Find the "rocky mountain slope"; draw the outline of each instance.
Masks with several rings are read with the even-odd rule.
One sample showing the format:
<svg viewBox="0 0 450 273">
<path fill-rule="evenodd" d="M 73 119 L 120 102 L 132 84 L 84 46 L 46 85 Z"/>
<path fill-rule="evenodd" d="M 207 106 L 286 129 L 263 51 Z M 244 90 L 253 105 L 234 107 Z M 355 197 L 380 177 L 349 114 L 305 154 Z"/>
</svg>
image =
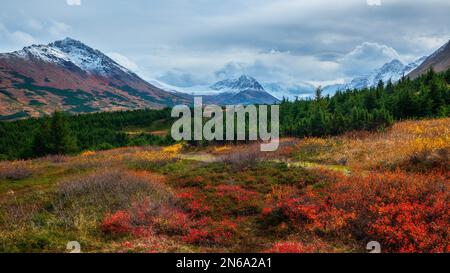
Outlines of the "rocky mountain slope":
<svg viewBox="0 0 450 273">
<path fill-rule="evenodd" d="M 427 71 L 431 68 L 437 72 L 441 72 L 446 70 L 450 68 L 450 41 L 449 41 L 426 59 L 423 63 L 412 71 L 409 75 L 410 78 L 413 79 L 419 76 Z"/>
</svg>

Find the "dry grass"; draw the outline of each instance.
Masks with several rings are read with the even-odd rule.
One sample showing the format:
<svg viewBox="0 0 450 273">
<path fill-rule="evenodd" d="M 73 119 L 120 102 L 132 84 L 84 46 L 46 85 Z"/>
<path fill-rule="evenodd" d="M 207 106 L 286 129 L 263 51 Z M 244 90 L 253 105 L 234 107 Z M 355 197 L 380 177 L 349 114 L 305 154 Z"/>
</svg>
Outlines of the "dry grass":
<svg viewBox="0 0 450 273">
<path fill-rule="evenodd" d="M 4 179 L 13 180 L 19 180 L 27 178 L 31 176 L 32 176 L 33 172 L 30 162 L 24 161 L 17 161 L 13 162 L 4 162 L 0 163 L 0 180 L 6 180 Z"/>
<path fill-rule="evenodd" d="M 242 169 L 256 164 L 266 159 L 268 154 L 264 152 L 261 152 L 259 143 L 254 143 L 246 146 L 235 147 L 232 152 L 228 152 L 220 156 L 220 160 L 225 164 L 237 170 L 241 170 Z"/>
<path fill-rule="evenodd" d="M 308 138 L 300 141 L 296 148 L 317 161 L 333 164 L 347 165 L 352 168 L 358 169 L 387 168 L 395 167 L 410 160 L 415 160 L 419 158 L 426 161 L 430 160 L 432 164 L 443 165 L 448 165 L 448 153 L 450 150 L 450 118 L 418 121 L 409 121 L 401 122 L 396 124 L 386 132 L 374 133 L 370 133 L 360 132 L 347 134 L 341 137 L 327 138 Z M 435 160 L 443 161 L 439 163 Z"/>
<path fill-rule="evenodd" d="M 171 203 L 173 198 L 172 192 L 163 184 L 160 176 L 154 175 L 144 172 L 139 172 L 119 170 L 102 170 L 87 176 L 79 176 L 68 179 L 64 181 L 59 185 L 55 202 L 55 207 L 59 215 L 68 226 L 79 226 L 82 221 L 92 221 L 91 216 L 95 217 L 96 224 L 101 216 L 105 213 L 129 208 L 135 202 L 142 200 L 149 200 L 153 205 L 157 205 Z"/>
</svg>

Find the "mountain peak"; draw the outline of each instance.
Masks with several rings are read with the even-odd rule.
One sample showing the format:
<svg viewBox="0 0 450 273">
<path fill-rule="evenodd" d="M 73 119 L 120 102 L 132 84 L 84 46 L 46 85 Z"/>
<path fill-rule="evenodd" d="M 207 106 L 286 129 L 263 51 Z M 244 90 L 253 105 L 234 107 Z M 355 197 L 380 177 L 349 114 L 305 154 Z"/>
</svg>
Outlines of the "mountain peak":
<svg viewBox="0 0 450 273">
<path fill-rule="evenodd" d="M 401 60 L 395 59 L 385 64 L 384 66 L 397 67 L 402 67 L 404 65 L 403 62 L 399 61 Z"/>
<path fill-rule="evenodd" d="M 240 81 L 252 81 L 256 82 L 256 80 L 252 77 L 245 74 L 241 75 L 238 79 Z"/>
<path fill-rule="evenodd" d="M 132 75 L 133 73 L 119 64 L 98 50 L 94 49 L 75 39 L 68 37 L 67 38 L 50 43 L 47 45 L 33 45 L 26 47 L 22 50 L 13 52 L 13 55 L 20 58 L 29 59 L 33 59 L 55 64 L 62 66 L 74 65 L 87 73 L 100 75 L 101 76 L 110 76 L 115 75 L 121 71 Z"/>
<path fill-rule="evenodd" d="M 190 97 L 166 92 L 148 83 L 135 74 L 123 67 L 101 52 L 88 46 L 77 40 L 71 38 L 67 38 L 47 44 L 32 45 L 11 53 L 0 54 L 0 74 L 2 78 L 0 82 L 0 89 L 5 88 L 14 92 L 14 98 L 21 98 L 20 102 L 14 104 L 5 112 L 9 115 L 25 111 L 32 116 L 38 116 L 42 113 L 51 113 L 56 108 L 75 113 L 98 111 L 108 111 L 143 108 L 160 108 L 181 103 L 190 103 Z M 25 83 L 18 82 L 14 79 L 24 77 L 30 80 Z M 5 101 L 5 97 L 0 96 L 0 103 Z M 16 100 L 8 97 L 6 101 Z M 40 103 L 33 103 L 33 100 Z"/>
<path fill-rule="evenodd" d="M 220 81 L 210 87 L 213 88 L 211 89 L 218 90 L 234 92 L 238 92 L 247 90 L 258 91 L 265 91 L 261 84 L 255 79 L 252 77 L 244 74 L 239 77 L 240 78 L 234 79 L 228 79 L 221 81 Z"/>
<path fill-rule="evenodd" d="M 64 38 L 66 39 L 56 41 L 49 44 L 48 45 L 48 46 L 61 47 L 61 48 L 70 46 L 74 47 L 78 47 L 91 48 L 89 47 L 80 41 L 69 37 Z"/>
</svg>

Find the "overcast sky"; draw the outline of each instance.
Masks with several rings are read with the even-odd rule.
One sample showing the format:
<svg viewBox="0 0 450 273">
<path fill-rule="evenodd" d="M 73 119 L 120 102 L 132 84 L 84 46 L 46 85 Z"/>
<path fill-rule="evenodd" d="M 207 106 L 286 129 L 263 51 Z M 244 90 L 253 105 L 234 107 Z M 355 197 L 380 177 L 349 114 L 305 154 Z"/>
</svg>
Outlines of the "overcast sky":
<svg viewBox="0 0 450 273">
<path fill-rule="evenodd" d="M 158 79 L 173 85 L 184 86 L 208 84 L 225 77 L 232 77 L 242 73 L 248 74 L 263 82 L 274 82 L 293 83 L 303 81 L 319 84 L 339 82 L 378 67 L 395 58 L 408 62 L 432 52 L 450 39 L 450 0 L 351 0 L 345 1 L 253 0 L 148 0 L 116 1 L 112 0 L 17 0 L 13 1 L 2 1 L 0 11 L 0 52 L 17 50 L 32 43 L 47 43 L 69 36 L 102 51 L 146 79 Z"/>
</svg>

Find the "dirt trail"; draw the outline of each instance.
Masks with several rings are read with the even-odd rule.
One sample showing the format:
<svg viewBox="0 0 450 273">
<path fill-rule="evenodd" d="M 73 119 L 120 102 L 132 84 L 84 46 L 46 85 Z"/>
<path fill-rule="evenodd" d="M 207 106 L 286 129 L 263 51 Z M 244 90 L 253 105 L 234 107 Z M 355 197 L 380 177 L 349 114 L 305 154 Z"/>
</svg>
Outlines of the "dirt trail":
<svg viewBox="0 0 450 273">
<path fill-rule="evenodd" d="M 324 164 L 306 161 L 294 161 L 290 160 L 286 161 L 282 161 L 278 159 L 271 159 L 268 161 L 277 162 L 286 162 L 289 167 L 300 167 L 308 169 L 314 169 L 321 168 L 330 170 L 343 172 L 344 174 L 349 175 L 351 174 L 351 170 L 348 167 L 340 165 Z M 209 163 L 220 162 L 221 158 L 220 156 L 216 155 L 207 152 L 201 151 L 203 152 L 194 152 L 186 154 L 182 154 L 178 156 L 181 159 L 191 160 L 200 162 Z"/>
<path fill-rule="evenodd" d="M 218 156 L 205 152 L 195 152 L 193 153 L 181 154 L 177 156 L 181 159 L 184 159 L 189 160 L 198 161 L 206 163 L 210 163 L 219 162 L 221 158 Z"/>
</svg>

